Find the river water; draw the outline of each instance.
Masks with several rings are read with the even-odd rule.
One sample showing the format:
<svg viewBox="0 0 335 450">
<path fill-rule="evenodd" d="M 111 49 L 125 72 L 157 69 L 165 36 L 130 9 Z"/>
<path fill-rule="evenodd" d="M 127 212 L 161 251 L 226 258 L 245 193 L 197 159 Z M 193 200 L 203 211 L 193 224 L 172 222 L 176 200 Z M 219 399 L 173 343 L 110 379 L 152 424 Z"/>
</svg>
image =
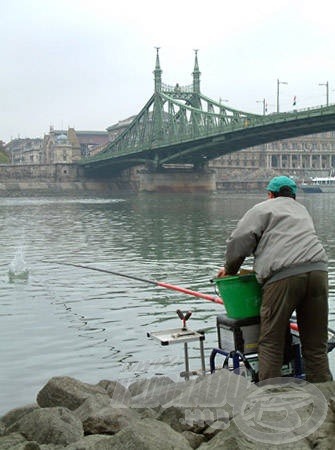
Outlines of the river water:
<svg viewBox="0 0 335 450">
<path fill-rule="evenodd" d="M 0 415 L 14 407 L 34 402 L 38 392 L 52 376 L 71 376 L 85 382 L 96 383 L 103 379 L 114 379 L 126 384 L 139 378 L 146 378 L 156 374 L 165 374 L 177 380 L 184 367 L 183 345 L 162 346 L 150 337 L 146 333 L 182 326 L 175 310 L 192 311 L 188 324 L 191 329 L 206 329 L 205 352 L 208 367 L 210 350 L 216 345 L 216 315 L 225 311 L 221 305 L 127 278 L 55 263 L 54 261 L 87 265 L 148 279 L 162 281 L 214 295 L 214 289 L 210 281 L 223 261 L 226 239 L 243 213 L 254 204 L 264 199 L 262 194 L 219 194 L 160 195 L 156 194 L 120 195 L 114 198 L 91 197 L 85 198 L 36 197 L 0 198 L 0 287 Z M 305 204 L 314 218 L 316 229 L 328 252 L 330 271 L 330 327 L 335 327 L 335 197 L 330 194 L 300 195 L 300 201 Z M 24 279 L 9 277 L 9 268 L 21 263 L 26 265 L 30 275 Z M 190 345 L 190 369 L 201 369 L 198 342 Z M 335 374 L 334 352 L 330 354 L 331 365 Z M 250 266 L 251 260 L 246 262 L 245 267 Z"/>
</svg>

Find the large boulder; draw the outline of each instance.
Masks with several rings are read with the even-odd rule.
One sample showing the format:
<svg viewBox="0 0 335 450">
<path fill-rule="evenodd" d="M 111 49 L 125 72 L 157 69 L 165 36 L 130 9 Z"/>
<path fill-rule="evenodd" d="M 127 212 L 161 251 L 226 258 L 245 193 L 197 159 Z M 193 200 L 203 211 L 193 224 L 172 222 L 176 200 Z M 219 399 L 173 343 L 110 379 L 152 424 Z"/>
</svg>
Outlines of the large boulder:
<svg viewBox="0 0 335 450">
<path fill-rule="evenodd" d="M 25 437 L 20 433 L 10 433 L 12 434 L 0 437 L 0 449 L 3 450 L 39 450 L 41 449 L 37 442 L 31 441 L 27 441 Z"/>
<path fill-rule="evenodd" d="M 83 422 L 85 433 L 92 433 L 92 429 L 91 427 L 93 423 L 101 422 L 98 428 L 100 427 L 105 420 L 108 422 L 116 420 L 120 424 L 112 427 L 118 426 L 122 427 L 124 422 L 123 418 L 130 420 L 134 418 L 137 420 L 140 418 L 157 418 L 157 413 L 153 410 L 149 408 L 128 409 L 127 404 L 118 403 L 114 403 L 112 399 L 106 394 L 97 394 L 86 399 L 82 405 L 72 412 Z M 109 418 L 106 416 L 112 416 L 114 419 Z M 115 433 L 114 429 L 110 432 Z M 97 427 L 94 424 L 94 429 Z"/>
<path fill-rule="evenodd" d="M 166 387 L 167 385 L 171 385 L 175 383 L 170 377 L 164 376 L 154 376 L 153 378 L 147 379 L 138 380 L 132 383 L 128 386 L 128 390 L 129 390 L 132 396 L 136 396 L 144 392 L 153 392 L 161 387 Z"/>
<path fill-rule="evenodd" d="M 329 449 L 335 449 L 335 434 L 334 436 L 335 428 L 335 415 L 331 408 L 329 408 L 326 415 L 325 419 L 319 427 L 312 433 L 307 436 L 307 440 L 309 443 L 311 448 L 328 450 Z"/>
<path fill-rule="evenodd" d="M 78 441 L 66 447 L 66 450 L 109 450 L 113 448 L 113 436 L 97 434 L 91 435 L 86 436 Z"/>
<path fill-rule="evenodd" d="M 73 410 L 77 409 L 87 398 L 98 393 L 102 394 L 106 394 L 106 390 L 100 386 L 96 386 L 82 382 L 73 378 L 64 376 L 66 377 L 52 377 L 47 383 L 39 392 L 37 396 L 37 402 L 40 407 L 52 407 L 61 406 Z"/>
<path fill-rule="evenodd" d="M 113 403 L 124 404 L 129 404 L 132 394 L 127 388 L 117 381 L 103 380 L 102 380 L 96 385 L 103 388 L 111 399 Z"/>
<path fill-rule="evenodd" d="M 113 436 L 113 440 L 109 449 L 114 450 L 126 449 L 139 450 L 191 450 L 192 448 L 186 438 L 181 434 L 173 430 L 169 425 L 154 419 L 143 419 L 132 424 Z"/>
<path fill-rule="evenodd" d="M 315 385 L 322 393 L 328 402 L 329 399 L 330 400 L 331 397 L 335 397 L 335 382 L 333 381 L 327 381 L 329 382 L 317 383 Z"/>
<path fill-rule="evenodd" d="M 177 432 L 190 431 L 197 433 L 201 433 L 206 427 L 206 423 L 187 420 L 190 411 L 186 408 L 170 406 L 170 407 L 162 409 L 157 419 L 168 424 Z"/>
<path fill-rule="evenodd" d="M 12 424 L 17 421 L 26 414 L 40 407 L 36 404 L 30 404 L 22 407 L 16 408 L 11 410 L 1 417 L 1 422 L 6 426 L 4 427 L 8 427 Z"/>
<path fill-rule="evenodd" d="M 6 429 L 6 435 L 15 432 L 19 432 L 29 440 L 38 442 L 40 444 L 44 444 L 67 445 L 80 439 L 84 436 L 84 430 L 81 422 L 72 412 L 65 408 L 59 407 L 53 408 L 43 408 L 35 409 L 29 413 L 27 413 Z"/>
<path fill-rule="evenodd" d="M 271 444 L 249 438 L 243 434 L 233 421 L 232 421 L 227 429 L 218 432 L 209 442 L 201 444 L 198 448 L 198 450 L 246 450 L 244 449 L 255 450 L 263 449 L 270 450 L 310 450 L 312 448 L 308 443 L 306 439 L 302 438 L 301 440 L 289 443 L 279 444 Z M 331 447 L 326 448 L 329 450 Z"/>
<path fill-rule="evenodd" d="M 122 429 L 128 426 L 134 422 L 140 420 L 140 415 L 134 410 L 124 407 L 114 407 L 111 406 L 103 408 L 87 417 L 82 421 L 85 434 L 116 434 Z"/>
<path fill-rule="evenodd" d="M 196 380 L 191 380 L 187 382 L 173 383 L 166 383 L 156 382 L 144 384 L 145 388 L 137 395 L 134 395 L 131 400 L 130 406 L 133 408 L 147 408 L 160 409 L 164 405 L 169 402 L 173 403 L 174 399 L 178 397 L 185 389 L 188 389 L 196 384 Z"/>
<path fill-rule="evenodd" d="M 83 425 L 85 434 L 114 434 L 118 432 L 123 428 L 127 426 L 134 421 L 138 420 L 142 417 L 134 410 L 130 410 L 126 405 L 112 404 L 110 397 L 106 394 L 97 394 L 86 399 L 84 403 L 79 408 L 73 412 L 81 421 Z"/>
<path fill-rule="evenodd" d="M 251 393 L 252 391 L 257 389 L 257 387 L 241 376 L 239 376 L 227 370 L 220 370 L 209 376 L 204 377 L 194 382 L 189 382 L 185 384 L 178 395 L 163 404 L 164 408 L 172 407 L 190 408 L 194 407 L 211 408 L 219 408 L 225 405 L 234 406 L 238 397 L 243 396 L 245 392 Z"/>
<path fill-rule="evenodd" d="M 82 422 L 91 416 L 98 413 L 103 408 L 111 406 L 111 402 L 110 398 L 107 394 L 99 394 L 93 395 L 87 398 L 77 409 L 73 411 L 73 414 L 81 420 Z"/>
<path fill-rule="evenodd" d="M 188 441 L 190 445 L 193 449 L 197 449 L 202 443 L 206 441 L 206 439 L 204 435 L 196 433 L 189 431 L 183 431 L 182 434 Z"/>
</svg>

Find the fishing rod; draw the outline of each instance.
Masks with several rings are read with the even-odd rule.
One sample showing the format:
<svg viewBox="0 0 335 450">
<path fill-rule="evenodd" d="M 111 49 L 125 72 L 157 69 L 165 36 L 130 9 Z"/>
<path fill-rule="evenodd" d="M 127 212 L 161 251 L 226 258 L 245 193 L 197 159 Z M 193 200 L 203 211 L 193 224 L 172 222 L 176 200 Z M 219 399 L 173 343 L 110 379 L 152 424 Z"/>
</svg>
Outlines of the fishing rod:
<svg viewBox="0 0 335 450">
<path fill-rule="evenodd" d="M 186 294 L 201 298 L 211 301 L 215 303 L 223 305 L 223 301 L 220 297 L 202 293 L 197 291 L 174 285 L 169 283 L 151 280 L 110 270 L 98 268 L 81 264 L 69 263 L 70 262 L 47 261 L 42 262 L 54 263 L 54 264 L 71 266 L 110 274 L 131 279 L 161 287 L 168 289 L 177 291 Z"/>
<path fill-rule="evenodd" d="M 218 304 L 225 305 L 221 297 L 215 296 L 203 293 L 179 286 L 173 285 L 169 283 L 151 280 L 143 278 L 114 271 L 94 267 L 85 265 L 66 262 L 52 261 L 42 261 L 44 262 L 81 268 L 101 272 L 110 274 L 143 282 L 157 286 L 176 291 L 197 297 L 205 299 Z M 290 328 L 295 331 L 298 331 L 298 325 L 294 322 L 290 322 Z"/>
</svg>

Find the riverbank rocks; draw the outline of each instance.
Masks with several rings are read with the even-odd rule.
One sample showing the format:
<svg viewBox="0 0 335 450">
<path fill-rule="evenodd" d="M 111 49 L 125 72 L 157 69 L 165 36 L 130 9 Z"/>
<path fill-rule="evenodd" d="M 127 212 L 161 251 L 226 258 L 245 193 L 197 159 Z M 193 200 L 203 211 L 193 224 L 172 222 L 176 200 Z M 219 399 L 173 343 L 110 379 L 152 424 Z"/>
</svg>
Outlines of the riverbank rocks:
<svg viewBox="0 0 335 450">
<path fill-rule="evenodd" d="M 212 374 L 177 383 L 166 377 L 154 377 L 148 380 L 138 380 L 127 387 L 114 380 L 102 380 L 95 385 L 82 382 L 70 377 L 54 377 L 38 392 L 36 402 L 10 411 L 0 418 L 0 450 L 101 450 L 120 449 L 149 450 L 213 450 L 264 449 L 269 450 L 292 449 L 335 449 L 335 381 L 313 385 L 302 380 L 283 378 L 266 383 L 252 384 L 245 378 L 226 370 L 220 370 Z"/>
</svg>

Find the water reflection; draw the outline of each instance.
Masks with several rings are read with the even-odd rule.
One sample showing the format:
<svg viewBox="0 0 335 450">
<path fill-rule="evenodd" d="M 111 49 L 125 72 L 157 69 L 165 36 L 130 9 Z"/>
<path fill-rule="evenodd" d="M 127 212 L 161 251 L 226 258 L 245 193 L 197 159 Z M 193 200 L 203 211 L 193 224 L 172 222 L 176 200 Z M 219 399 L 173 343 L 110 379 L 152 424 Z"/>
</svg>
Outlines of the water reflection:
<svg viewBox="0 0 335 450">
<path fill-rule="evenodd" d="M 215 294 L 213 286 L 209 282 L 222 262 L 225 249 L 225 240 L 245 210 L 265 197 L 258 195 L 141 195 L 110 199 L 102 198 L 12 198 L 0 199 L 1 246 L 0 265 L 0 329 L 2 369 L 0 375 L 1 413 L 13 407 L 34 401 L 37 392 L 52 376 L 61 375 L 73 376 L 81 380 L 94 383 L 104 378 L 124 380 L 161 373 L 175 377 L 183 368 L 183 348 L 178 346 L 162 347 L 147 337 L 147 332 L 177 327 L 181 324 L 175 310 L 192 310 L 189 326 L 195 329 L 206 329 L 205 351 L 207 356 L 216 342 L 215 316 L 223 311 L 222 306 L 206 301 L 137 281 L 83 269 L 42 262 L 53 260 L 85 264 L 153 280 L 164 281 L 206 293 Z M 332 220 L 335 210 L 335 197 L 325 194 L 305 196 L 301 198 L 312 214 L 319 234 L 329 254 L 330 266 L 330 316 L 333 326 L 335 319 L 335 226 Z M 28 282 L 24 283 L 8 283 L 8 266 L 20 244 L 25 248 L 24 257 L 30 269 Z M 190 351 L 192 368 L 200 368 L 197 345 L 193 344 Z"/>
</svg>

